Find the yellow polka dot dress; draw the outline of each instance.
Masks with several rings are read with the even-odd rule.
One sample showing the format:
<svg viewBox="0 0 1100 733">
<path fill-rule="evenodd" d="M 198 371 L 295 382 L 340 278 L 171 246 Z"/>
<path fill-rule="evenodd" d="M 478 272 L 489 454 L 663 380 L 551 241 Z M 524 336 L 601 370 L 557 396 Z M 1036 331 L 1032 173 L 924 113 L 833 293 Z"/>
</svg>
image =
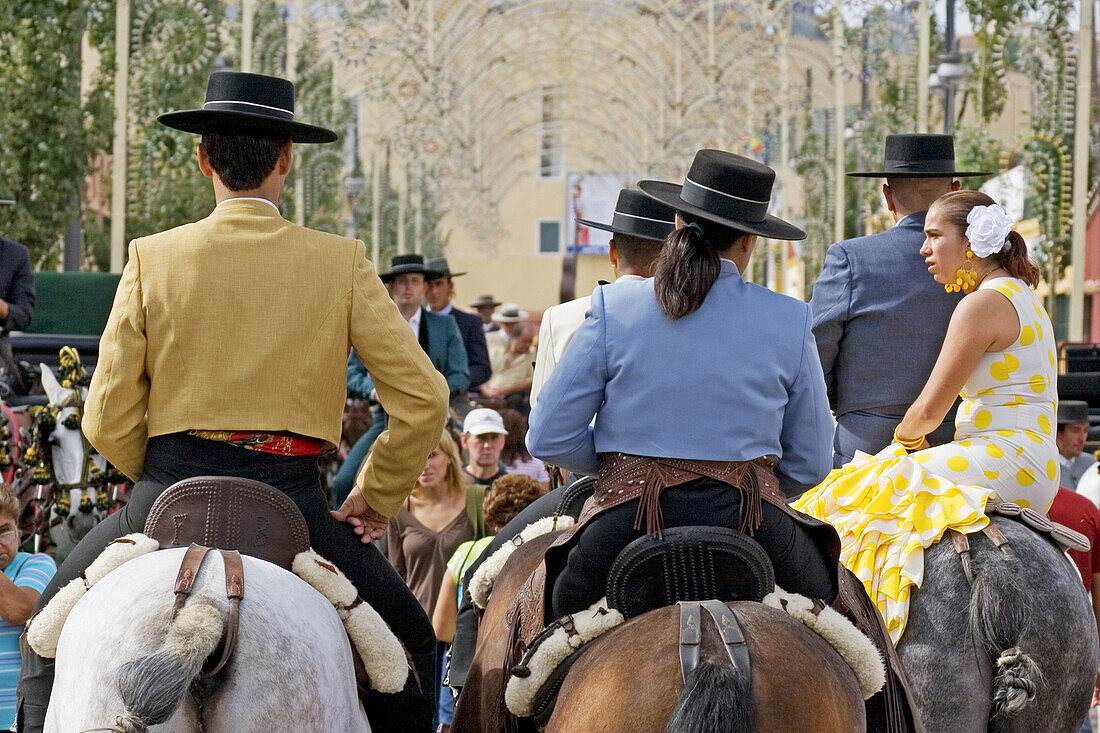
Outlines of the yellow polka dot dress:
<svg viewBox="0 0 1100 733">
<path fill-rule="evenodd" d="M 833 471 L 825 481 L 800 499 L 795 508 L 834 524 L 843 542 L 842 561 L 858 576 L 882 613 L 895 644 L 904 630 L 911 587 L 923 581 L 923 550 L 938 541 L 949 528 L 965 533 L 981 530 L 988 522 L 983 509 L 991 495 L 1045 512 L 1056 494 L 1059 470 L 1054 435 L 1056 427 L 1057 376 L 1053 328 L 1036 295 L 1025 282 L 1015 278 L 997 278 L 983 282 L 980 289 L 993 289 L 1011 300 L 1022 326 L 1017 341 L 1003 351 L 985 353 L 962 389 L 954 442 L 907 455 L 901 446 L 892 444 L 875 456 L 858 455 L 853 462 Z"/>
</svg>

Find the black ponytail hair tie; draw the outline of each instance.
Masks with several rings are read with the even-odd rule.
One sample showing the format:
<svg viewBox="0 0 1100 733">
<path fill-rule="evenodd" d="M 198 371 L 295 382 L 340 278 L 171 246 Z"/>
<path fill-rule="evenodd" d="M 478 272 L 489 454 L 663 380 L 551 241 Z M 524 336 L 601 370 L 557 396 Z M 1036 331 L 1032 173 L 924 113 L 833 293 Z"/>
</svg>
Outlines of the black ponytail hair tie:
<svg viewBox="0 0 1100 733">
<path fill-rule="evenodd" d="M 695 229 L 700 237 L 705 237 L 703 226 L 697 222 L 692 222 L 688 224 L 687 223 L 686 228 L 690 228 Z"/>
</svg>

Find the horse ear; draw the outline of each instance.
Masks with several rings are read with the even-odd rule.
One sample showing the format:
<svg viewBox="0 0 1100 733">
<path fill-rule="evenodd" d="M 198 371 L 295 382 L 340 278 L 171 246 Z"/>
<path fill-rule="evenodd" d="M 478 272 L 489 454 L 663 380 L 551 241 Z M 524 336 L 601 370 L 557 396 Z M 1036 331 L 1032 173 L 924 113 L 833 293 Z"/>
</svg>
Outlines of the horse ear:
<svg viewBox="0 0 1100 733">
<path fill-rule="evenodd" d="M 53 406 L 60 404 L 67 396 L 69 391 L 60 385 L 50 367 L 44 363 L 40 363 L 41 371 L 41 380 L 43 388 L 49 399 L 49 403 Z"/>
</svg>

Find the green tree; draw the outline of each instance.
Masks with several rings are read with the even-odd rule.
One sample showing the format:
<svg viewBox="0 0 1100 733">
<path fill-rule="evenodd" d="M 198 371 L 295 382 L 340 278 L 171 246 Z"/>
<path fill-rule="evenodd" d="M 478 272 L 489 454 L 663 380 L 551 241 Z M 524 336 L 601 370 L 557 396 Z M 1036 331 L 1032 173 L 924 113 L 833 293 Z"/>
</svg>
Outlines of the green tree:
<svg viewBox="0 0 1100 733">
<path fill-rule="evenodd" d="M 89 134 L 85 128 L 80 99 L 80 43 L 85 24 L 85 15 L 82 0 L 9 0 L 0 4 L 0 94 L 4 102 L 0 118 L 0 198 L 15 199 L 15 207 L 0 208 L 0 234 L 22 242 L 30 248 L 33 262 L 39 267 L 52 267 L 58 264 L 65 228 L 79 217 L 82 188 L 89 161 Z"/>
</svg>

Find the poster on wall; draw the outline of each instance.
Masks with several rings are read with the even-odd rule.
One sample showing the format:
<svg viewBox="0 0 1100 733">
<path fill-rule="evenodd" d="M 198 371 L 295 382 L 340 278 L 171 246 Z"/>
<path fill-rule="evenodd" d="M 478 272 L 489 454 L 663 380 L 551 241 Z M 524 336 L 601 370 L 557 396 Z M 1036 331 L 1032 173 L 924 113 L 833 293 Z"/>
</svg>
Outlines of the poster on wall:
<svg viewBox="0 0 1100 733">
<path fill-rule="evenodd" d="M 567 177 L 567 216 L 566 237 L 567 251 L 572 252 L 575 247 L 578 254 L 607 254 L 611 232 L 580 225 L 574 221 L 578 218 L 611 223 L 619 191 L 627 185 L 627 176 L 623 174 L 599 174 L 569 173 Z"/>
</svg>

